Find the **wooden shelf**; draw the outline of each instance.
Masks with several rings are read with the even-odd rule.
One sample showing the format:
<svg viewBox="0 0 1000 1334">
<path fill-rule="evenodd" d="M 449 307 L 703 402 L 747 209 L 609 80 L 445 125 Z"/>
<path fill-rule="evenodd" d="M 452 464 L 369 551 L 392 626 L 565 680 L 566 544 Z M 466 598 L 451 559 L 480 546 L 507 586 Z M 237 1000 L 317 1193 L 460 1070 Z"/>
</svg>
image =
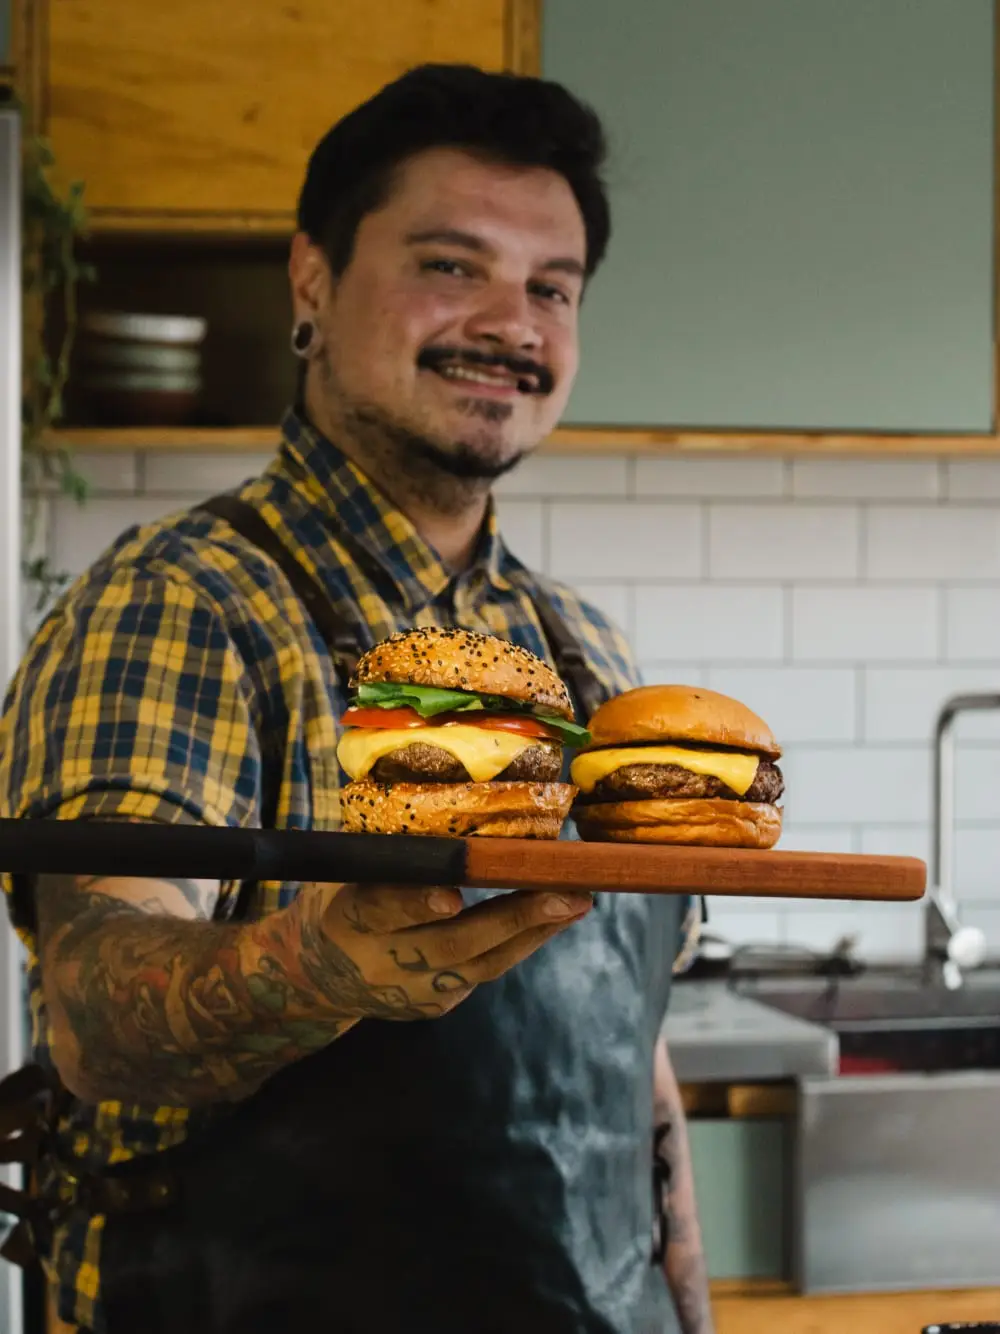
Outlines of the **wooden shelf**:
<svg viewBox="0 0 1000 1334">
<path fill-rule="evenodd" d="M 1000 436 L 990 434 L 974 435 L 859 434 L 704 432 L 591 426 L 559 428 L 541 447 L 544 453 L 569 455 L 590 454 L 751 453 L 765 455 L 843 454 L 864 455 L 927 456 L 1000 455 Z M 68 428 L 52 432 L 48 440 L 52 448 L 65 448 L 88 452 L 126 452 L 155 451 L 190 452 L 269 451 L 276 446 L 280 434 L 276 426 L 215 428 L 137 427 L 120 428 L 92 427 Z"/>
<path fill-rule="evenodd" d="M 276 448 L 280 438 L 280 428 L 276 425 L 268 427 L 205 428 L 149 427 L 110 428 L 100 427 L 68 428 L 51 432 L 45 443 L 52 449 L 63 448 L 92 453 L 119 452 L 237 452 L 270 451 Z"/>
</svg>

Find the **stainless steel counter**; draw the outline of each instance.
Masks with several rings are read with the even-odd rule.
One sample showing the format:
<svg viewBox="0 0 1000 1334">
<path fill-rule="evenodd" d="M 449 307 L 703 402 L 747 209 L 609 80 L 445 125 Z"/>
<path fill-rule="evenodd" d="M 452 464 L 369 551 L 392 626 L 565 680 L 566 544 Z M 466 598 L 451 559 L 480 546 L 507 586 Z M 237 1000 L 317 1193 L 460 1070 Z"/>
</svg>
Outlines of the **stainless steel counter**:
<svg viewBox="0 0 1000 1334">
<path fill-rule="evenodd" d="M 723 981 L 680 981 L 674 984 L 664 1031 L 678 1079 L 682 1082 L 735 1082 L 786 1079 L 809 1075 L 833 1075 L 837 1069 L 838 1043 L 835 1034 L 822 1026 L 784 1015 L 774 1009 L 730 991 Z"/>
<path fill-rule="evenodd" d="M 781 1140 L 766 1187 L 758 1182 L 746 1205 L 748 1216 L 757 1220 L 766 1197 L 777 1215 L 784 1209 L 793 1243 L 788 1276 L 802 1294 L 981 1287 L 995 1283 L 1000 1242 L 1000 1162 L 996 1150 L 995 1109 L 1000 1103 L 1000 970 L 993 966 L 970 974 L 958 992 L 938 991 L 924 983 L 919 967 L 874 968 L 831 989 L 828 979 L 793 977 L 742 982 L 753 994 L 733 992 L 723 981 L 677 981 L 664 1030 L 679 1079 L 687 1084 L 795 1079 L 799 1084 L 796 1112 L 780 1127 Z M 759 1166 L 764 1134 L 775 1135 L 774 1124 L 704 1119 L 691 1122 L 703 1145 L 702 1174 L 710 1181 L 727 1143 L 731 1159 L 723 1198 L 730 1202 L 746 1178 L 731 1149 L 737 1135 Z M 840 1055 L 866 1059 L 885 1072 L 839 1075 Z M 745 1139 L 751 1129 L 759 1141 L 748 1150 Z M 740 1212 L 727 1204 L 727 1221 Z M 820 1014 L 831 1027 L 812 1021 Z"/>
</svg>

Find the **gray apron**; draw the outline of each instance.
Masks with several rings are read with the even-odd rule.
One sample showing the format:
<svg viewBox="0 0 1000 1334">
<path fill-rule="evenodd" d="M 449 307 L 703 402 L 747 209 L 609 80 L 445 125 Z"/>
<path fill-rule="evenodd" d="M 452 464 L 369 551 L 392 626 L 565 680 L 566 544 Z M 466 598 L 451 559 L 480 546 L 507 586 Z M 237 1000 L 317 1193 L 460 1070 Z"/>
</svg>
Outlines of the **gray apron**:
<svg viewBox="0 0 1000 1334">
<path fill-rule="evenodd" d="M 110 1334 L 421 1334 L 661 1334 L 676 1327 L 662 1270 L 658 1183 L 654 1172 L 653 1053 L 666 1005 L 686 900 L 681 896 L 601 896 L 590 914 L 497 981 L 481 986 L 448 1016 L 422 1022 L 365 1021 L 319 1052 L 282 1071 L 194 1141 L 104 1174 L 127 1194 L 151 1172 L 170 1181 L 167 1205 L 109 1214 L 102 1244 L 101 1283 Z M 219 496 L 207 506 L 279 561 L 313 616 L 342 673 L 359 650 L 359 626 L 341 624 L 330 602 L 253 509 Z M 585 719 L 604 695 L 575 640 L 546 598 L 535 602 L 558 667 Z"/>
</svg>

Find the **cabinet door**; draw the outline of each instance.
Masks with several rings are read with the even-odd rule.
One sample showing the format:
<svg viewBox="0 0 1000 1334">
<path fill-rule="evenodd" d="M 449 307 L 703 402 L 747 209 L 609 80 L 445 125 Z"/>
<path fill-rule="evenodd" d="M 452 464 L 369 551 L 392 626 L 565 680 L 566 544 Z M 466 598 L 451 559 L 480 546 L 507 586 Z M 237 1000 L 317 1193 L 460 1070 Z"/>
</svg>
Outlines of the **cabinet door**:
<svg viewBox="0 0 1000 1334">
<path fill-rule="evenodd" d="M 164 5 L 123 0 L 48 0 L 46 32 L 35 32 L 33 83 L 60 168 L 70 178 L 83 180 L 96 229 L 223 231 L 246 230 L 281 232 L 290 229 L 307 159 L 317 140 L 337 119 L 408 68 L 424 61 L 464 61 L 489 69 L 529 69 L 537 42 L 538 0 L 241 0 L 174 0 Z"/>
<path fill-rule="evenodd" d="M 995 0 L 678 0 L 545 0 L 543 71 L 585 97 L 604 116 L 610 137 L 613 234 L 608 257 L 583 306 L 583 362 L 566 415 L 566 422 L 717 435 L 728 432 L 976 434 L 992 431 L 994 383 Z"/>
</svg>

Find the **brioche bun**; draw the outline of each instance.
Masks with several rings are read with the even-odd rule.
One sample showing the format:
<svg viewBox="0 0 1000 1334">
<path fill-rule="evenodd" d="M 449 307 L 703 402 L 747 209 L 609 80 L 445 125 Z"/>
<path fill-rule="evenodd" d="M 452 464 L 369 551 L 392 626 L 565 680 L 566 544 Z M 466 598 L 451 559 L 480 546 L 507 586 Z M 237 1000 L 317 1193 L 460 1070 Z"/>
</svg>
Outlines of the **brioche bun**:
<svg viewBox="0 0 1000 1334">
<path fill-rule="evenodd" d="M 362 780 L 345 785 L 341 792 L 342 828 L 344 832 L 465 837 L 474 836 L 557 839 L 577 790 L 572 784 L 515 782 L 388 784 Z"/>
<path fill-rule="evenodd" d="M 598 708 L 588 724 L 592 740 L 583 750 L 645 742 L 686 743 L 733 748 L 756 753 L 771 759 L 780 758 L 782 751 L 768 725 L 747 707 L 735 699 L 699 686 L 671 685 L 653 685 L 631 689 L 610 699 Z"/>
<path fill-rule="evenodd" d="M 779 807 L 764 803 L 752 803 L 722 799 L 668 799 L 582 805 L 573 813 L 581 839 L 586 841 L 627 842 L 768 849 L 779 840 L 782 826 L 782 813 Z"/>
</svg>

